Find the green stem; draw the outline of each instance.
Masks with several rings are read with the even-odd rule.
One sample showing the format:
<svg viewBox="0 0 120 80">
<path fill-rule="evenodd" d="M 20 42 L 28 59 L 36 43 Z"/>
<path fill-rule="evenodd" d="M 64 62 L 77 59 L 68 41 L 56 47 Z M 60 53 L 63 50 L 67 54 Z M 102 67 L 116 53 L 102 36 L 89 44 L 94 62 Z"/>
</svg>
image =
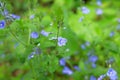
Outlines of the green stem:
<svg viewBox="0 0 120 80">
<path fill-rule="evenodd" d="M 28 47 L 30 43 L 30 37 L 31 29 L 29 27 L 28 32 L 29 32 L 28 37 Z"/>
<path fill-rule="evenodd" d="M 30 67 L 31 67 L 34 80 L 37 80 L 35 72 L 33 68 L 32 61 L 30 61 Z"/>
</svg>

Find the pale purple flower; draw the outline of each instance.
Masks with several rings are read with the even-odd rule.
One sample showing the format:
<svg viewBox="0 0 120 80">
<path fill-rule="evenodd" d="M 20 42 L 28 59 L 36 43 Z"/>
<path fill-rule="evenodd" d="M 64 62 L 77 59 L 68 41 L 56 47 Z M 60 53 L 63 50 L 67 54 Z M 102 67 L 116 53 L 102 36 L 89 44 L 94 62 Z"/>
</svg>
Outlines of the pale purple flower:
<svg viewBox="0 0 120 80">
<path fill-rule="evenodd" d="M 31 14 L 29 18 L 32 19 L 36 16 L 33 14 L 32 15 Z"/>
<path fill-rule="evenodd" d="M 84 20 L 84 16 L 83 16 L 79 18 L 79 22 L 82 22 Z"/>
<path fill-rule="evenodd" d="M 94 63 L 92 63 L 92 68 L 96 68 L 96 64 Z"/>
<path fill-rule="evenodd" d="M 117 80 L 118 76 L 117 78 L 117 73 L 114 69 L 110 68 L 109 68 L 107 72 L 107 76 L 111 79 L 109 80 Z"/>
<path fill-rule="evenodd" d="M 0 23 L 0 29 L 4 29 L 6 24 L 5 20 L 1 20 Z"/>
<path fill-rule="evenodd" d="M 31 38 L 34 38 L 35 39 L 39 37 L 38 33 L 36 32 L 32 32 L 31 34 Z"/>
<path fill-rule="evenodd" d="M 61 66 L 65 66 L 66 62 L 65 58 L 61 58 L 59 61 L 59 62 Z"/>
<path fill-rule="evenodd" d="M 112 37 L 115 35 L 115 32 L 111 31 L 113 32 L 110 32 L 109 36 Z"/>
<path fill-rule="evenodd" d="M 58 37 L 58 46 L 62 46 L 66 45 L 67 41 L 67 39 L 66 38 Z"/>
<path fill-rule="evenodd" d="M 91 75 L 90 78 L 90 80 L 97 80 L 95 76 Z"/>
<path fill-rule="evenodd" d="M 97 0 L 97 5 L 100 6 L 102 5 L 101 0 Z"/>
<path fill-rule="evenodd" d="M 86 48 L 85 44 L 81 44 L 81 47 L 84 51 Z"/>
<path fill-rule="evenodd" d="M 94 55 L 90 55 L 92 56 L 89 56 L 89 61 L 93 63 L 95 63 L 98 59 L 98 57 Z"/>
<path fill-rule="evenodd" d="M 72 75 L 73 73 L 74 72 L 70 69 L 68 68 L 70 67 L 65 66 L 62 72 L 63 74 Z"/>
<path fill-rule="evenodd" d="M 47 37 L 50 33 L 43 30 L 41 32 L 42 35 Z"/>
<path fill-rule="evenodd" d="M 118 18 L 118 22 L 120 23 L 120 18 Z"/>
<path fill-rule="evenodd" d="M 86 41 L 85 44 L 86 46 L 90 46 L 90 42 Z"/>
<path fill-rule="evenodd" d="M 78 71 L 80 71 L 80 68 L 78 66 L 74 66 L 74 69 Z"/>
<path fill-rule="evenodd" d="M 97 80 L 103 80 L 106 75 L 105 76 L 104 74 L 100 76 Z"/>
<path fill-rule="evenodd" d="M 83 14 L 87 14 L 91 11 L 86 7 L 82 7 L 82 12 Z"/>
<path fill-rule="evenodd" d="M 102 15 L 103 13 L 102 9 L 97 9 L 96 12 L 97 15 Z"/>
</svg>

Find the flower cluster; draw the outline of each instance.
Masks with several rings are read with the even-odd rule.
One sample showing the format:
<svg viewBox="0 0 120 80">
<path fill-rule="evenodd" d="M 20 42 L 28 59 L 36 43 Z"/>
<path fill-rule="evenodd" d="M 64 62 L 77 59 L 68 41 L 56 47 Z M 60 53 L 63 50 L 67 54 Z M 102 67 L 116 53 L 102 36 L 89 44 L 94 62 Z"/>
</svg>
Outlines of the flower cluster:
<svg viewBox="0 0 120 80">
<path fill-rule="evenodd" d="M 89 57 L 89 61 L 92 63 L 92 67 L 95 68 L 96 66 L 96 64 L 95 64 L 98 59 L 98 57 L 94 55 L 90 55 Z"/>
<path fill-rule="evenodd" d="M 110 79 L 111 80 L 118 80 L 117 72 L 112 68 L 109 68 L 106 74 L 100 76 L 97 80 L 103 80 L 107 75 Z"/>
<path fill-rule="evenodd" d="M 81 49 L 85 50 L 87 46 L 90 46 L 90 42 L 86 41 L 88 42 L 84 42 L 86 43 L 80 45 Z"/>
<path fill-rule="evenodd" d="M 107 72 L 107 76 L 111 79 L 109 80 L 117 80 L 118 79 L 117 74 L 118 73 L 114 70 L 115 69 L 109 68 Z"/>
<path fill-rule="evenodd" d="M 64 74 L 71 75 L 73 74 L 73 72 L 66 64 L 66 60 L 70 58 L 71 57 L 67 57 L 65 58 L 61 58 L 59 61 L 60 66 L 64 66 L 63 67 L 62 73 Z M 78 71 L 80 71 L 80 68 L 76 65 L 72 67 L 74 68 L 74 69 Z"/>
<path fill-rule="evenodd" d="M 0 29 L 4 29 L 6 24 L 6 21 L 17 19 L 18 21 L 20 18 L 20 16 L 14 14 L 10 14 L 6 8 L 5 3 L 0 2 L 0 14 L 2 14 L 2 15 L 5 19 L 6 20 L 1 20 L 0 23 Z"/>
<path fill-rule="evenodd" d="M 73 71 L 68 67 L 66 65 L 66 58 L 61 58 L 59 61 L 60 65 L 64 67 L 62 71 L 63 74 L 72 75 Z"/>
</svg>

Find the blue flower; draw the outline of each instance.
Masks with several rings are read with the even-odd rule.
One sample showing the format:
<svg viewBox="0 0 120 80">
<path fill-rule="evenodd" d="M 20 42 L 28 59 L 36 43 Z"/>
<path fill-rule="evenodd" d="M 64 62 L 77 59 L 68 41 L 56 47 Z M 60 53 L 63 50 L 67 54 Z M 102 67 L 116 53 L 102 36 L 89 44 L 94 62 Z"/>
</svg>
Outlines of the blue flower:
<svg viewBox="0 0 120 80">
<path fill-rule="evenodd" d="M 36 16 L 33 14 L 28 18 L 32 19 Z"/>
<path fill-rule="evenodd" d="M 0 23 L 0 29 L 4 29 L 6 24 L 5 20 L 1 20 Z"/>
<path fill-rule="evenodd" d="M 83 14 L 87 14 L 91 11 L 86 7 L 82 7 L 82 12 Z"/>
<path fill-rule="evenodd" d="M 107 72 L 107 76 L 111 79 L 109 80 L 117 80 L 118 76 L 117 78 L 117 73 L 114 69 L 110 68 L 109 68 Z"/>
<path fill-rule="evenodd" d="M 90 80 L 97 80 L 95 76 L 91 75 L 90 78 Z"/>
<path fill-rule="evenodd" d="M 86 46 L 90 46 L 90 42 L 86 41 L 85 44 Z"/>
<path fill-rule="evenodd" d="M 34 38 L 35 39 L 39 37 L 38 33 L 36 32 L 32 32 L 31 34 L 31 38 Z"/>
<path fill-rule="evenodd" d="M 67 39 L 60 37 L 58 37 L 58 46 L 62 46 L 66 45 Z"/>
<path fill-rule="evenodd" d="M 98 59 L 98 57 L 94 55 L 90 55 L 92 56 L 89 56 L 89 61 L 93 63 L 95 63 Z"/>
<path fill-rule="evenodd" d="M 92 63 L 92 68 L 96 68 L 96 64 L 94 63 Z"/>
<path fill-rule="evenodd" d="M 115 32 L 111 31 L 113 32 L 110 32 L 109 36 L 112 37 L 115 35 Z"/>
<path fill-rule="evenodd" d="M 96 66 L 96 64 L 95 64 L 98 59 L 98 57 L 94 55 L 90 55 L 89 58 L 89 62 L 91 62 L 93 68 L 97 67 Z"/>
<path fill-rule="evenodd" d="M 49 34 L 50 33 L 43 30 L 41 32 L 42 35 L 47 37 Z"/>
<path fill-rule="evenodd" d="M 97 0 L 97 5 L 100 6 L 102 5 L 101 0 Z"/>
<path fill-rule="evenodd" d="M 65 66 L 62 72 L 63 74 L 72 75 L 73 73 L 73 71 L 66 66 Z"/>
<path fill-rule="evenodd" d="M 81 47 L 84 51 L 86 48 L 85 44 L 81 44 Z"/>
<path fill-rule="evenodd" d="M 106 75 L 102 75 L 96 80 L 103 80 Z"/>
<path fill-rule="evenodd" d="M 79 18 L 79 22 L 82 22 L 84 18 L 84 16 L 83 16 Z"/>
<path fill-rule="evenodd" d="M 67 61 L 63 58 L 61 58 L 59 62 L 61 66 L 65 66 L 66 62 Z"/>
<path fill-rule="evenodd" d="M 102 9 L 97 9 L 96 12 L 97 15 L 102 15 L 103 12 Z"/>
</svg>

